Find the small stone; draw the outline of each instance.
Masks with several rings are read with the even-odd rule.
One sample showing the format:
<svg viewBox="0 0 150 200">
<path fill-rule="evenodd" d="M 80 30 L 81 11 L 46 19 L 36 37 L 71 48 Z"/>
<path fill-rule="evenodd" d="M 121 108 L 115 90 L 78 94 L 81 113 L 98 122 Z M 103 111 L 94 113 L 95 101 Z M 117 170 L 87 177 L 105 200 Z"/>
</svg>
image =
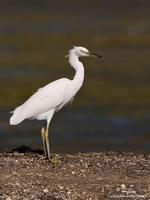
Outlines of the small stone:
<svg viewBox="0 0 150 200">
<path fill-rule="evenodd" d="M 43 191 L 44 193 L 48 193 L 49 191 L 46 187 Z"/>
<path fill-rule="evenodd" d="M 116 191 L 119 192 L 120 192 L 120 187 L 116 187 Z"/>
<path fill-rule="evenodd" d="M 136 191 L 134 190 L 132 190 L 132 194 L 136 195 Z"/>
<path fill-rule="evenodd" d="M 61 190 L 64 188 L 62 185 L 58 188 Z"/>
<path fill-rule="evenodd" d="M 125 184 L 121 184 L 121 189 L 124 190 L 126 189 L 126 185 Z"/>
<path fill-rule="evenodd" d="M 11 198 L 9 197 L 7 197 L 6 200 L 11 200 Z"/>
<path fill-rule="evenodd" d="M 74 176 L 75 172 L 74 171 L 71 172 Z"/>
<path fill-rule="evenodd" d="M 20 186 L 20 183 L 18 182 L 15 183 L 16 186 Z"/>
<path fill-rule="evenodd" d="M 133 188 L 135 186 L 133 184 L 129 184 L 131 185 L 129 186 Z"/>
<path fill-rule="evenodd" d="M 67 195 L 70 195 L 71 193 L 71 191 L 69 191 L 68 190 Z"/>
</svg>

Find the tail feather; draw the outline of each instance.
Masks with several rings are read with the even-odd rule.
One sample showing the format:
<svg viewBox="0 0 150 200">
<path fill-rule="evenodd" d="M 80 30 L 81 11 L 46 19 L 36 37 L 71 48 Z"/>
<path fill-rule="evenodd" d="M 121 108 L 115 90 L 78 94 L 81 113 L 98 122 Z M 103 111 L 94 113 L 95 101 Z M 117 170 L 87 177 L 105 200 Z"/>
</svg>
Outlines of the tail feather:
<svg viewBox="0 0 150 200">
<path fill-rule="evenodd" d="M 22 122 L 24 119 L 22 114 L 24 113 L 20 112 L 22 109 L 20 105 L 19 107 L 18 107 L 13 111 L 9 112 L 12 114 L 13 114 L 10 119 L 10 125 L 16 125 Z"/>
</svg>

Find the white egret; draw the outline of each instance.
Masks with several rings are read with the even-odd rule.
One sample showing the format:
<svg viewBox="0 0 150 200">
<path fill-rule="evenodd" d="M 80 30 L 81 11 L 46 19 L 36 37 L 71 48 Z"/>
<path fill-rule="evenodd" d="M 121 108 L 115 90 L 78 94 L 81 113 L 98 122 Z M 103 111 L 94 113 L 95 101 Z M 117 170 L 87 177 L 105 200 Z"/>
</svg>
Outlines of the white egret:
<svg viewBox="0 0 150 200">
<path fill-rule="evenodd" d="M 41 88 L 26 101 L 12 112 L 13 114 L 10 119 L 10 125 L 16 125 L 22 122 L 23 120 L 28 119 L 47 120 L 47 126 L 42 128 L 41 131 L 42 138 L 43 142 L 44 153 L 46 157 L 47 158 L 52 161 L 50 153 L 49 136 L 49 128 L 50 122 L 55 112 L 61 109 L 61 108 L 72 100 L 82 85 L 83 84 L 84 76 L 84 68 L 82 62 L 79 61 L 79 57 L 89 56 L 100 57 L 102 57 L 94 53 L 90 53 L 90 51 L 83 47 L 73 47 L 69 52 L 68 56 L 70 65 L 74 68 L 76 72 L 74 77 L 73 80 L 68 79 L 66 78 L 62 78 L 52 82 Z"/>
</svg>

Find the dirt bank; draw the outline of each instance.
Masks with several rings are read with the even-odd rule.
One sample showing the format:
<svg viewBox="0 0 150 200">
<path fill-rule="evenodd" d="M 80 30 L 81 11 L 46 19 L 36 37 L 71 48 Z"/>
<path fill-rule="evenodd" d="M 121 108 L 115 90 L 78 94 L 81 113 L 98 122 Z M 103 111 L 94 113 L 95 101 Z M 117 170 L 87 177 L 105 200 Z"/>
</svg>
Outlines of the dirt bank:
<svg viewBox="0 0 150 200">
<path fill-rule="evenodd" d="M 44 159 L 42 155 L 36 152 L 24 153 L 12 152 L 14 153 L 0 153 L 0 200 L 43 200 L 83 200 L 126 199 L 150 199 L 150 155 L 142 154 L 110 152 L 94 153 L 76 154 L 72 155 L 68 154 L 55 155 L 60 158 L 62 162 L 55 166 L 48 161 Z"/>
</svg>

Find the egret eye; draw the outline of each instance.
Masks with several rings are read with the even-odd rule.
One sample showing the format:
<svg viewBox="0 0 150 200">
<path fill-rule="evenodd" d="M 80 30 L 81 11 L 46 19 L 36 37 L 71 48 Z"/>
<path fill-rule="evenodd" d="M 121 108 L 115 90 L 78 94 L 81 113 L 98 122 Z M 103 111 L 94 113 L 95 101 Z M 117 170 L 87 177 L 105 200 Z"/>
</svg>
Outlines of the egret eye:
<svg viewBox="0 0 150 200">
<path fill-rule="evenodd" d="M 41 129 L 41 133 L 45 157 L 50 161 L 55 164 L 59 163 L 60 162 L 56 159 L 51 157 L 50 147 L 49 143 L 49 139 L 48 135 L 50 122 L 54 114 L 57 111 L 64 107 L 67 103 L 72 102 L 72 101 L 74 97 L 81 87 L 83 83 L 84 79 L 84 67 L 81 61 L 79 61 L 79 58 L 88 56 L 101 57 L 95 53 L 91 54 L 90 54 L 89 50 L 83 47 L 76 47 L 78 46 L 75 47 L 69 51 L 69 55 L 66 56 L 69 57 L 69 61 L 70 65 L 74 68 L 75 72 L 75 75 L 73 79 L 62 78 L 52 82 L 41 88 L 27 100 L 22 105 L 18 106 L 15 110 L 11 112 L 12 114 L 11 118 L 10 119 L 10 125 L 16 125 L 22 122 L 23 120 L 28 119 L 46 120 L 47 121 L 47 125 Z"/>
</svg>

